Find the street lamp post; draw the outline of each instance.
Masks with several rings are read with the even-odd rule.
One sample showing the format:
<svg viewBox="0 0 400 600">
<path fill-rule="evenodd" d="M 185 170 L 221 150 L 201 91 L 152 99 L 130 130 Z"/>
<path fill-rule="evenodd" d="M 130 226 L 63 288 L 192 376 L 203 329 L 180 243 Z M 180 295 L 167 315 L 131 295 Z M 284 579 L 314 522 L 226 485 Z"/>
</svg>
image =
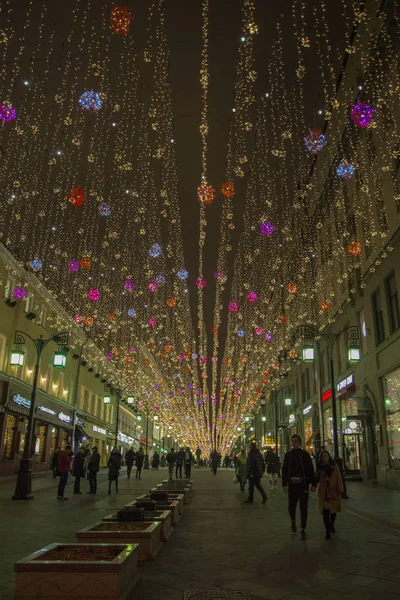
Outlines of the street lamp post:
<svg viewBox="0 0 400 600">
<path fill-rule="evenodd" d="M 359 333 L 357 325 L 352 326 L 344 329 L 338 333 L 331 332 L 321 333 L 312 325 L 306 325 L 301 327 L 301 336 L 303 340 L 315 340 L 316 337 L 321 337 L 324 341 L 328 350 L 331 392 L 333 438 L 333 444 L 334 458 L 342 475 L 344 490 L 342 497 L 346 499 L 348 498 L 345 480 L 343 473 L 343 461 L 339 454 L 338 423 L 337 417 L 336 390 L 333 351 L 336 343 L 342 334 L 346 332 L 349 343 L 349 358 L 350 362 L 357 362 L 360 360 L 359 341 Z M 312 363 L 311 347 L 305 347 L 303 350 L 303 359 L 305 351 L 306 360 Z M 317 343 L 317 351 L 320 352 L 320 347 Z"/>
<path fill-rule="evenodd" d="M 12 351 L 10 364 L 13 366 L 22 366 L 23 362 L 23 354 L 22 347 L 26 342 L 25 338 L 29 338 L 35 346 L 36 352 L 36 357 L 34 379 L 32 388 L 30 405 L 27 428 L 25 436 L 23 456 L 20 460 L 20 465 L 13 500 L 24 500 L 33 499 L 31 483 L 32 465 L 32 439 L 34 420 L 36 395 L 42 352 L 49 342 L 53 341 L 58 344 L 59 350 L 54 357 L 53 365 L 57 368 L 65 368 L 69 332 L 60 332 L 45 340 L 42 336 L 35 339 L 28 334 L 17 330 L 15 333 L 14 342 L 16 349 Z"/>
</svg>

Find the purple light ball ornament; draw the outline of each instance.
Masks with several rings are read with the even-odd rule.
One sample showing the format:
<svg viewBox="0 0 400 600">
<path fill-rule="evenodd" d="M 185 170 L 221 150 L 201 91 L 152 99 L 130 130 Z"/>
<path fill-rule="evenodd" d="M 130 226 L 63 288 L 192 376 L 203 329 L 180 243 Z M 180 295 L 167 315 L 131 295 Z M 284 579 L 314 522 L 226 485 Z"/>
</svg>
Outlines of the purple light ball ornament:
<svg viewBox="0 0 400 600">
<path fill-rule="evenodd" d="M 247 301 L 250 303 L 254 303 L 256 302 L 258 298 L 256 293 L 253 291 L 252 291 L 248 293 L 247 297 Z"/>
<path fill-rule="evenodd" d="M 274 339 L 274 335 L 270 332 L 268 332 L 265 336 L 265 340 L 268 342 L 272 342 Z"/>
<path fill-rule="evenodd" d="M 338 166 L 336 171 L 338 176 L 342 179 L 346 180 L 350 180 L 354 176 L 355 170 L 354 166 L 347 162 L 348 161 L 342 161 Z"/>
<path fill-rule="evenodd" d="M 157 243 L 154 243 L 156 244 L 153 244 L 149 251 L 149 255 L 153 258 L 157 258 L 157 257 L 161 256 L 162 252 L 161 246 Z"/>
<path fill-rule="evenodd" d="M 30 261 L 30 266 L 33 272 L 34 271 L 39 271 L 42 269 L 43 265 L 43 261 L 39 259 L 34 259 Z"/>
<path fill-rule="evenodd" d="M 260 233 L 265 236 L 269 236 L 273 234 L 275 229 L 275 227 L 268 221 L 264 221 L 264 222 L 260 224 Z"/>
<path fill-rule="evenodd" d="M 78 101 L 82 108 L 89 112 L 95 112 L 99 110 L 103 107 L 103 102 L 101 94 L 92 90 L 90 90 L 83 93 L 80 97 Z"/>
<path fill-rule="evenodd" d="M 156 318 L 150 318 L 148 321 L 149 326 L 151 327 L 155 327 L 157 323 L 157 322 Z"/>
<path fill-rule="evenodd" d="M 222 270 L 217 270 L 214 274 L 214 278 L 218 280 L 222 280 L 225 279 L 225 275 Z"/>
<path fill-rule="evenodd" d="M 304 138 L 307 150 L 313 154 L 318 154 L 323 148 L 326 144 L 326 138 L 318 127 L 311 130 L 308 136 Z"/>
<path fill-rule="evenodd" d="M 149 291 L 154 293 L 155 292 L 158 290 L 158 285 L 154 282 L 150 282 L 147 287 Z"/>
<path fill-rule="evenodd" d="M 22 299 L 26 298 L 27 294 L 27 290 L 22 286 L 18 286 L 13 290 L 12 294 L 14 298 L 18 299 Z"/>
<path fill-rule="evenodd" d="M 129 279 L 128 279 L 124 281 L 124 287 L 126 291 L 133 291 L 135 288 L 135 284 L 133 280 Z"/>
<path fill-rule="evenodd" d="M 109 351 L 106 355 L 107 360 L 111 361 L 111 359 L 112 361 L 114 357 L 112 353 L 110 352 Z"/>
<path fill-rule="evenodd" d="M 16 119 L 16 109 L 8 102 L 4 102 L 4 103 L 0 105 L 0 119 L 3 123 L 7 123 L 12 121 Z"/>
<path fill-rule="evenodd" d="M 101 299 L 101 295 L 100 291 L 96 288 L 95 288 L 93 289 L 92 289 L 87 292 L 87 296 L 90 301 L 95 302 Z"/>
<path fill-rule="evenodd" d="M 155 280 L 158 286 L 163 286 L 165 284 L 166 280 L 164 276 L 160 274 L 156 278 L 156 280 Z"/>
<path fill-rule="evenodd" d="M 79 271 L 80 267 L 80 265 L 78 261 L 72 260 L 74 261 L 69 261 L 68 266 L 68 270 L 71 272 L 75 272 Z"/>
<path fill-rule="evenodd" d="M 205 282 L 204 278 L 199 277 L 196 281 L 196 285 L 197 287 L 202 289 L 206 287 L 206 280 Z"/>
<path fill-rule="evenodd" d="M 101 216 L 110 216 L 112 213 L 112 209 L 111 205 L 106 202 L 102 201 L 98 206 L 98 211 Z"/>
<path fill-rule="evenodd" d="M 364 101 L 362 101 L 354 105 L 351 111 L 351 117 L 355 125 L 360 128 L 365 128 L 369 126 L 373 120 L 375 115 L 376 109 Z"/>
<path fill-rule="evenodd" d="M 229 304 L 229 310 L 231 313 L 235 313 L 238 312 L 239 307 L 237 302 L 234 301 Z"/>
</svg>

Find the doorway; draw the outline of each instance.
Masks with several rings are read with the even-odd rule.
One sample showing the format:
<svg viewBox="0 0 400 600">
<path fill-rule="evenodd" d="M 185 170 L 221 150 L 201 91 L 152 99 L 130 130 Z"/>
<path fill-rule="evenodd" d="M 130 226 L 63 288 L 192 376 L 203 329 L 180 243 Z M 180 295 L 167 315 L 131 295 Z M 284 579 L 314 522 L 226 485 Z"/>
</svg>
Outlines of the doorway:
<svg viewBox="0 0 400 600">
<path fill-rule="evenodd" d="M 351 475 L 360 475 L 361 469 L 361 449 L 363 446 L 362 440 L 363 434 L 354 432 L 343 433 L 343 449 L 345 472 Z"/>
</svg>

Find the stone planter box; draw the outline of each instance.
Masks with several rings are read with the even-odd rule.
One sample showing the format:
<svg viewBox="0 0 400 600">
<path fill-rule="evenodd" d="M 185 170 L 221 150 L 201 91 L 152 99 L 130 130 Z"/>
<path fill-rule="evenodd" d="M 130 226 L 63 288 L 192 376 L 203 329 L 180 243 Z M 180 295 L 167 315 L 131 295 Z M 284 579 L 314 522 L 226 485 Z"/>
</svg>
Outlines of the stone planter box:
<svg viewBox="0 0 400 600">
<path fill-rule="evenodd" d="M 193 485 L 193 480 L 189 479 L 171 479 L 173 480 L 166 479 L 168 480 L 163 480 L 160 485 L 167 489 L 173 490 L 174 489 L 184 488 L 189 487 L 191 491 L 192 494 L 194 490 Z"/>
<path fill-rule="evenodd" d="M 165 511 L 171 511 L 172 515 L 172 525 L 175 526 L 179 521 L 181 517 L 180 504 L 182 503 L 172 500 L 168 501 L 162 502 L 157 502 L 157 509 Z M 148 502 L 151 498 L 148 496 L 140 496 L 134 501 L 124 506 L 124 508 L 136 507 L 140 506 L 141 502 Z"/>
<path fill-rule="evenodd" d="M 181 506 L 180 510 L 182 515 L 184 508 L 184 504 L 187 504 L 189 501 L 188 495 L 181 491 L 160 490 L 156 488 L 150 489 L 149 496 L 157 502 L 161 502 L 166 500 L 156 498 L 157 494 L 163 493 L 167 494 L 168 500 L 175 500 L 180 502 Z M 155 496 L 154 498 L 153 493 Z"/>
<path fill-rule="evenodd" d="M 175 496 L 176 494 L 180 494 L 184 496 L 184 503 L 187 504 L 190 502 L 192 495 L 191 489 L 188 487 L 178 487 L 178 486 L 171 488 L 164 486 L 164 484 L 158 484 L 157 486 L 153 491 L 167 492 L 170 496 Z"/>
<path fill-rule="evenodd" d="M 156 500 L 157 504 L 157 508 L 165 508 L 165 503 L 171 502 L 173 501 L 178 503 L 178 508 L 181 515 L 183 514 L 184 510 L 184 499 L 183 495 L 176 494 L 172 494 L 168 493 L 168 500 Z M 147 501 L 152 499 L 149 493 L 138 497 L 137 500 L 141 501 Z"/>
<path fill-rule="evenodd" d="M 57 600 L 71 599 L 76 600 L 98 599 L 117 600 L 128 600 L 141 577 L 137 567 L 139 545 L 135 544 L 67 544 L 53 543 L 21 560 L 15 564 L 16 578 L 16 589 L 14 599 L 19 600 L 32 600 L 36 599 Z M 104 557 L 105 553 L 110 554 L 107 561 Z M 87 561 L 83 558 L 87 553 Z"/>
<path fill-rule="evenodd" d="M 160 522 L 161 526 L 160 532 L 161 540 L 162 542 L 166 542 L 172 534 L 173 531 L 172 526 L 172 520 L 173 514 L 171 510 L 157 510 L 155 511 L 145 511 L 145 522 Z M 103 522 L 114 522 L 119 521 L 117 514 L 112 514 L 103 518 Z M 119 522 L 125 522 L 124 520 Z"/>
<path fill-rule="evenodd" d="M 152 560 L 156 557 L 162 547 L 161 534 L 161 522 L 100 522 L 91 525 L 81 530 L 76 533 L 76 539 L 80 542 L 123 544 L 128 544 L 135 543 L 139 545 L 138 552 L 138 560 L 142 562 Z"/>
</svg>

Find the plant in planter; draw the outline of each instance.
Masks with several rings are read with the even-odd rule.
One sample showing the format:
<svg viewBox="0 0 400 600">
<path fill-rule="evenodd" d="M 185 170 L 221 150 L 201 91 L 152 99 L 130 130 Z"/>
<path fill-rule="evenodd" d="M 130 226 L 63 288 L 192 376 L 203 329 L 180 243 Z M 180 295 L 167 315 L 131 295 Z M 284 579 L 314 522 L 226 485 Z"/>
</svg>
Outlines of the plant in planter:
<svg viewBox="0 0 400 600">
<path fill-rule="evenodd" d="M 124 506 L 124 508 L 133 508 L 131 507 L 143 508 L 146 510 L 155 510 L 157 509 L 165 511 L 171 511 L 172 515 L 172 525 L 177 525 L 181 517 L 180 506 L 181 503 L 176 501 L 171 500 L 163 502 L 155 502 L 151 500 L 149 496 L 140 496 L 134 501 Z"/>
<path fill-rule="evenodd" d="M 46 600 L 64 600 L 67 596 L 78 600 L 95 599 L 124 600 L 129 597 L 140 579 L 140 573 L 137 567 L 139 545 L 135 544 L 67 544 L 54 543 L 49 545 L 42 549 L 19 561 L 15 565 L 16 577 L 16 590 L 14 598 L 18 600 L 31 600 L 35 598 L 46 598 Z"/>
<path fill-rule="evenodd" d="M 139 544 L 138 555 L 138 561 L 144 561 L 155 559 L 162 546 L 161 535 L 161 522 L 144 522 L 138 521 L 123 522 L 117 521 L 115 522 L 100 522 L 85 528 L 76 533 L 76 537 L 79 542 L 116 543 L 135 543 Z"/>
<path fill-rule="evenodd" d="M 143 511 L 144 521 L 148 522 L 151 521 L 158 521 L 161 525 L 161 529 L 160 533 L 162 542 L 166 542 L 172 534 L 172 511 L 168 510 L 154 510 L 148 511 L 143 509 L 131 508 L 125 508 L 118 511 L 118 513 L 109 515 L 103 518 L 103 522 L 113 522 L 117 521 L 124 522 L 135 520 L 137 520 L 137 510 Z"/>
</svg>

